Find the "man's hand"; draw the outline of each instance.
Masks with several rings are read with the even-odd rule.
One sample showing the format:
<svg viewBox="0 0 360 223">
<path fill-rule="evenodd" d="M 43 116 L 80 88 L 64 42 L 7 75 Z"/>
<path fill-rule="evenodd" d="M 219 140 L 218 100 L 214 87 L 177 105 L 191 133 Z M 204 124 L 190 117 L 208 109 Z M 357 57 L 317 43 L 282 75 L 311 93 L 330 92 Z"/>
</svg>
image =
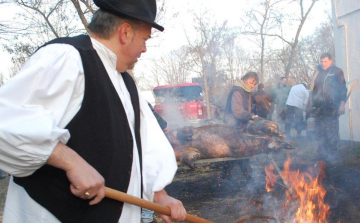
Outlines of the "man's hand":
<svg viewBox="0 0 360 223">
<path fill-rule="evenodd" d="M 345 113 L 345 102 L 343 101 L 342 100 L 338 110 L 338 114 L 341 115 Z"/>
<path fill-rule="evenodd" d="M 186 211 L 184 207 L 183 206 L 182 202 L 172 197 L 168 196 L 165 190 L 162 190 L 158 192 L 155 192 L 154 197 L 154 202 L 165 206 L 169 207 L 171 211 L 171 217 L 164 215 L 159 214 L 161 215 L 160 216 L 166 223 L 170 223 L 173 221 L 181 221 L 185 219 L 186 215 Z"/>
<path fill-rule="evenodd" d="M 83 199 L 93 199 L 88 203 L 91 205 L 97 204 L 104 198 L 105 194 L 105 182 L 103 177 L 91 166 L 81 157 L 73 150 L 61 143 L 58 143 L 54 149 L 47 162 L 49 165 L 65 170 L 70 183 L 71 181 L 70 189 L 73 194 Z"/>
<path fill-rule="evenodd" d="M 260 117 L 257 115 L 252 115 L 252 120 L 255 120 L 253 119 Z"/>
</svg>

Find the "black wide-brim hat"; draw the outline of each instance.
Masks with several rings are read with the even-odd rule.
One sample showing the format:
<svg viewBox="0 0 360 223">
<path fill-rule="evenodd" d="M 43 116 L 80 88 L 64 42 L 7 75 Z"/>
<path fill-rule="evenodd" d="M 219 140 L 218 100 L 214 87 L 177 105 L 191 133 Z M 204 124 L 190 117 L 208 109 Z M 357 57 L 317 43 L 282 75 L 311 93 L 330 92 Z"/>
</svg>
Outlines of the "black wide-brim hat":
<svg viewBox="0 0 360 223">
<path fill-rule="evenodd" d="M 155 23 L 155 19 L 157 11 L 156 4 L 156 0 L 94 0 L 95 5 L 101 9 L 121 17 L 128 17 L 149 23 L 155 28 L 161 31 L 165 28 L 159 25 L 160 24 Z"/>
</svg>

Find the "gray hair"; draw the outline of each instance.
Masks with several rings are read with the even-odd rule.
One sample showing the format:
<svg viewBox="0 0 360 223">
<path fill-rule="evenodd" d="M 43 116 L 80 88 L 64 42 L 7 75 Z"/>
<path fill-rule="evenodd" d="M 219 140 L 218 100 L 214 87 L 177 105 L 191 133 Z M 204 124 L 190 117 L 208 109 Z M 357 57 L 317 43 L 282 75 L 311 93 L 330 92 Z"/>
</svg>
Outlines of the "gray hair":
<svg viewBox="0 0 360 223">
<path fill-rule="evenodd" d="M 122 17 L 123 18 L 108 12 L 101 9 L 98 9 L 94 14 L 91 21 L 88 26 L 87 28 L 88 28 L 90 32 L 95 34 L 99 37 L 105 39 L 109 39 L 118 27 L 125 23 L 128 23 L 135 30 L 137 30 L 146 24 L 148 23 L 146 23 L 135 19 Z"/>
</svg>

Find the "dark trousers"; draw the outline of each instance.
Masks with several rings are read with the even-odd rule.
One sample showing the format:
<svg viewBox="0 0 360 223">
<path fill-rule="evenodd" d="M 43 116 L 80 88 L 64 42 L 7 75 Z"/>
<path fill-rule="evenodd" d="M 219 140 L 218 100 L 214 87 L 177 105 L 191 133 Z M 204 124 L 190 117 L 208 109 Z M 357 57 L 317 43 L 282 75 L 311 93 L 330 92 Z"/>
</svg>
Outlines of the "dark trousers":
<svg viewBox="0 0 360 223">
<path fill-rule="evenodd" d="M 318 143 L 318 152 L 319 156 L 325 159 L 332 159 L 336 158 L 337 151 L 339 144 L 340 140 L 339 135 L 339 116 L 336 109 L 335 111 L 325 113 L 320 111 L 315 114 L 315 131 L 316 139 Z"/>
<path fill-rule="evenodd" d="M 294 123 L 296 131 L 297 131 L 297 135 L 301 136 L 301 131 L 302 131 L 304 127 L 303 116 L 303 110 L 297 107 L 287 105 L 286 115 L 285 134 L 290 135 L 291 125 Z"/>
</svg>

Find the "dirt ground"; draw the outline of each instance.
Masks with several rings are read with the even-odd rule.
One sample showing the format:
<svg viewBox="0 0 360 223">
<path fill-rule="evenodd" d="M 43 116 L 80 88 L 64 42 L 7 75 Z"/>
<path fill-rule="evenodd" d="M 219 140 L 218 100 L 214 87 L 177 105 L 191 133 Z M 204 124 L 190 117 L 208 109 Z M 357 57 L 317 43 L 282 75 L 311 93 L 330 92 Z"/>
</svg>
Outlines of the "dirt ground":
<svg viewBox="0 0 360 223">
<path fill-rule="evenodd" d="M 8 176 L 5 178 L 0 180 L 0 222 L 2 222 L 2 219 L 4 207 L 7 191 L 7 189 L 10 177 Z M 3 174 L 5 174 L 4 172 Z"/>
<path fill-rule="evenodd" d="M 218 223 L 230 223 L 241 217 L 252 214 L 260 214 L 273 215 L 280 210 L 284 200 L 286 190 L 279 179 L 274 191 L 269 193 L 265 189 L 265 176 L 264 167 L 271 163 L 266 154 L 262 154 L 250 158 L 250 164 L 252 171 L 252 179 L 247 179 L 240 168 L 239 161 L 218 162 L 203 164 L 199 164 L 195 170 L 182 165 L 180 166 L 173 182 L 166 189 L 170 195 L 182 201 L 189 214 L 195 215 Z M 331 214 L 328 218 L 328 223 L 355 223 L 360 222 L 360 149 L 350 149 L 345 145 L 340 152 L 337 163 L 333 164 L 327 163 L 326 170 L 326 177 L 323 182 L 323 186 L 327 191 L 325 198 L 325 202 L 331 206 Z M 316 154 L 316 145 L 314 141 L 308 141 L 306 139 L 293 141 L 297 149 L 286 151 L 281 151 L 273 155 L 274 159 L 282 171 L 283 164 L 289 155 L 292 159 L 292 169 L 300 169 L 300 171 L 306 171 L 310 168 L 316 166 L 317 161 Z M 0 181 L 0 216 L 2 216 L 9 177 Z M 223 167 L 226 165 L 233 166 L 228 173 L 228 177 L 223 174 Z M 253 221 L 252 222 L 264 223 L 268 221 Z M 158 222 L 162 222 L 157 216 Z M 281 222 L 287 222 L 283 218 Z"/>
<path fill-rule="evenodd" d="M 173 183 L 166 188 L 169 194 L 182 201 L 189 214 L 195 215 L 199 217 L 219 223 L 234 222 L 241 217 L 253 214 L 263 214 L 277 217 L 279 222 L 290 222 L 291 216 L 286 218 L 277 216 L 282 208 L 285 198 L 286 190 L 281 179 L 278 180 L 274 191 L 270 193 L 266 192 L 265 185 L 266 184 L 264 167 L 269 165 L 271 162 L 265 153 L 250 159 L 250 165 L 252 169 L 252 177 L 250 180 L 246 178 L 239 166 L 240 161 L 229 161 L 198 165 L 196 169 L 192 170 L 185 166 L 180 166 Z M 345 142 L 339 154 L 338 162 L 334 163 L 326 163 L 325 178 L 323 181 L 323 185 L 327 192 L 325 199 L 325 203 L 329 205 L 331 214 L 328 218 L 328 223 L 355 223 L 360 222 L 360 153 L 359 149 L 350 149 Z M 281 170 L 288 156 L 292 159 L 291 169 L 306 172 L 313 167 L 317 167 L 316 142 L 304 139 L 299 140 L 292 140 L 297 149 L 286 151 L 281 151 L 273 155 L 274 159 Z M 223 167 L 226 165 L 233 165 L 232 170 L 227 178 L 223 177 Z M 246 221 L 248 222 L 277 222 L 273 220 L 263 221 Z M 157 218 L 158 222 L 163 222 Z"/>
</svg>

